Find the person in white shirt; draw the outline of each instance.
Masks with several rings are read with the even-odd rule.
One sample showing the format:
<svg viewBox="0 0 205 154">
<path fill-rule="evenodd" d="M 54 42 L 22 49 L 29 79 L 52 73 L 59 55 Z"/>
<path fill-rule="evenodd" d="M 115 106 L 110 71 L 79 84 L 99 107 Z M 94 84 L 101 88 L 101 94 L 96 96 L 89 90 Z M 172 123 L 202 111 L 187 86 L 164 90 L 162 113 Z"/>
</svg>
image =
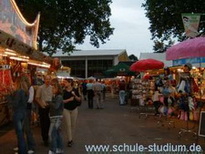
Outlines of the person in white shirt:
<svg viewBox="0 0 205 154">
<path fill-rule="evenodd" d="M 93 86 L 95 96 L 96 100 L 96 108 L 98 109 L 102 109 L 103 108 L 102 99 L 102 92 L 103 88 L 102 84 L 98 81 L 94 83 Z"/>
<path fill-rule="evenodd" d="M 49 114 L 49 102 L 51 102 L 52 98 L 52 86 L 50 85 L 51 77 L 52 76 L 47 75 L 46 77 L 45 75 L 44 81 L 45 83 L 43 85 L 39 86 L 36 92 L 36 96 L 35 97 L 37 102 L 39 106 L 39 114 L 41 130 L 41 135 L 45 146 L 48 146 L 49 142 L 48 143 L 49 137 L 48 135 L 50 123 Z"/>
<path fill-rule="evenodd" d="M 30 85 L 29 92 L 29 98 L 27 104 L 27 117 L 25 118 L 24 125 L 24 129 L 26 136 L 27 143 L 28 149 L 28 153 L 30 154 L 34 153 L 36 145 L 33 135 L 33 133 L 31 127 L 31 120 L 32 108 L 34 97 L 34 89 L 32 85 Z"/>
</svg>

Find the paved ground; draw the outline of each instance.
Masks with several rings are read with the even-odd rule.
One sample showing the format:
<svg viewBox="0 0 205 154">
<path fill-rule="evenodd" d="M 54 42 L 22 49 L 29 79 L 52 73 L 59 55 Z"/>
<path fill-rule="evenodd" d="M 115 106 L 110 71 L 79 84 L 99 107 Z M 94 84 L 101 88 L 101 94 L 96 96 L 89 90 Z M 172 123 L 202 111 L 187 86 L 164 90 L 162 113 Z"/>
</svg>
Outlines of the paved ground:
<svg viewBox="0 0 205 154">
<path fill-rule="evenodd" d="M 93 152 L 86 152 L 85 145 L 106 145 L 110 146 L 109 151 L 113 151 L 118 150 L 118 151 L 125 150 L 126 152 L 121 153 L 128 153 L 128 150 L 138 150 L 133 148 L 140 148 L 142 144 L 146 148 L 147 146 L 153 145 L 151 148 L 154 148 L 154 144 L 161 145 L 185 145 L 189 146 L 195 144 L 199 144 L 205 150 L 205 140 L 200 137 L 196 141 L 191 133 L 183 134 L 181 138 L 178 138 L 178 133 L 180 129 L 184 127 L 186 123 L 177 119 L 172 119 L 175 123 L 175 129 L 171 123 L 169 130 L 167 119 L 164 126 L 158 125 L 157 123 L 159 119 L 156 117 L 148 117 L 146 120 L 143 115 L 140 119 L 139 114 L 137 110 L 132 108 L 130 105 L 123 106 L 119 106 L 117 96 L 114 99 L 108 96 L 105 102 L 105 109 L 91 109 L 93 110 L 87 108 L 87 102 L 83 102 L 82 106 L 79 109 L 79 114 L 77 123 L 77 127 L 74 139 L 74 143 L 73 147 L 65 147 L 65 154 L 78 154 L 95 153 Z M 0 154 L 10 154 L 14 153 L 12 149 L 16 146 L 16 138 L 13 130 L 9 129 L 11 127 L 2 127 L 0 130 Z M 37 147 L 36 154 L 44 154 L 48 153 L 48 147 L 43 146 L 40 134 L 40 130 L 38 126 L 33 127 L 35 138 L 37 143 Z M 66 146 L 67 140 L 64 138 Z M 106 152 L 109 153 L 115 153 L 113 152 Z M 138 152 L 132 152 L 135 153 L 140 153 Z"/>
</svg>

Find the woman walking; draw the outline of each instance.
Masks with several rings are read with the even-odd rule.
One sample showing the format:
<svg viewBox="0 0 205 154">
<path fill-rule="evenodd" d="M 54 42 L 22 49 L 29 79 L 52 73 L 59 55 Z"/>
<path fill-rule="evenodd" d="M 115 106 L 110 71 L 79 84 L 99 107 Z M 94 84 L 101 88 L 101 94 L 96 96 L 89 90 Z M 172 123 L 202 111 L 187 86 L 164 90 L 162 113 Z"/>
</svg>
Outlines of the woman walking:
<svg viewBox="0 0 205 154">
<path fill-rule="evenodd" d="M 50 147 L 49 154 L 52 154 L 63 153 L 63 141 L 61 133 L 61 126 L 62 122 L 64 105 L 63 100 L 62 93 L 62 89 L 57 79 L 53 79 L 51 82 L 52 89 L 53 95 L 52 100 L 53 101 L 49 102 L 50 109 L 49 114 L 50 121 L 49 134 Z"/>
<path fill-rule="evenodd" d="M 29 93 L 29 88 L 27 84 L 23 79 L 19 77 L 19 78 L 16 79 L 15 84 L 13 90 L 14 91 L 11 95 L 7 96 L 7 99 L 9 103 L 12 107 L 13 111 L 13 118 L 14 126 L 17 138 L 18 148 L 18 153 L 21 154 L 27 154 L 26 142 L 24 137 L 23 126 L 26 117 L 27 109 L 27 104 Z"/>
<path fill-rule="evenodd" d="M 73 136 L 76 125 L 76 123 L 78 112 L 78 105 L 77 101 L 81 101 L 81 98 L 79 94 L 78 90 L 73 87 L 73 80 L 71 79 L 64 79 L 63 82 L 65 89 L 63 91 L 63 96 L 64 108 L 63 115 L 65 119 L 67 138 L 68 136 L 68 142 L 67 146 L 70 147 L 72 146 L 73 142 Z"/>
</svg>

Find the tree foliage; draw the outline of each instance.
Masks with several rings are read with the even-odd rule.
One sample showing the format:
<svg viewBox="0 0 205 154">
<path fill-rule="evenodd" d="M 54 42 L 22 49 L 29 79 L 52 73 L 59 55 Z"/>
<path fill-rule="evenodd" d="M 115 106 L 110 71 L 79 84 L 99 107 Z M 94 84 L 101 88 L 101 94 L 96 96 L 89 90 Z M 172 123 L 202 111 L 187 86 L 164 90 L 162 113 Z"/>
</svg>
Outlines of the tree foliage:
<svg viewBox="0 0 205 154">
<path fill-rule="evenodd" d="M 17 4 L 24 16 L 28 21 L 33 22 L 38 12 L 41 14 L 39 32 L 38 36 L 39 50 L 47 53 L 51 55 L 57 51 L 58 49 L 62 49 L 63 52 L 70 52 L 74 50 L 76 44 L 82 44 L 87 35 L 90 37 L 90 42 L 93 46 L 98 47 L 100 43 L 104 43 L 109 40 L 109 36 L 113 34 L 114 28 L 112 28 L 110 22 L 109 18 L 111 15 L 110 3 L 113 1 L 109 0 L 16 0 Z"/>
<path fill-rule="evenodd" d="M 128 56 L 131 61 L 138 61 L 138 59 L 134 54 L 130 54 L 132 55 Z"/>
<path fill-rule="evenodd" d="M 186 39 L 184 31 L 183 23 L 181 18 L 181 14 L 184 13 L 205 13 L 205 1 L 203 0 L 151 0 L 145 0 L 144 4 L 142 6 L 145 8 L 146 12 L 146 18 L 147 16 L 150 22 L 150 26 L 149 29 L 152 35 L 152 39 L 155 40 L 155 45 L 154 50 L 156 51 L 160 45 L 159 43 L 163 43 L 161 45 L 168 41 L 168 44 L 163 46 L 166 47 L 170 46 L 173 42 L 171 39 L 175 38 L 179 41 L 184 41 L 182 40 Z M 201 16 L 201 21 L 199 27 L 199 31 L 201 34 L 205 32 L 205 25 L 204 20 L 204 16 L 205 15 Z"/>
<path fill-rule="evenodd" d="M 161 53 L 165 52 L 168 48 L 174 44 L 174 41 L 171 39 L 164 41 L 159 40 L 155 40 L 154 43 L 154 47 L 153 48 L 156 53 Z"/>
</svg>

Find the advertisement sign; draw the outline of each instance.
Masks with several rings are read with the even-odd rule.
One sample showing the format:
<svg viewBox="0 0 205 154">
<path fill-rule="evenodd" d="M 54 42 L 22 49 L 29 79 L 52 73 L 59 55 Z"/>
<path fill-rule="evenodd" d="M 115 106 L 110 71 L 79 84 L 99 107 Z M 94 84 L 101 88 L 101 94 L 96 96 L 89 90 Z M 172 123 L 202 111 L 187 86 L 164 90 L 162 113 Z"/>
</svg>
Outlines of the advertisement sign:
<svg viewBox="0 0 205 154">
<path fill-rule="evenodd" d="M 0 31 L 2 31 L 12 36 L 16 39 L 31 47 L 35 49 L 37 49 L 37 39 L 38 29 L 40 16 L 39 14 L 34 22 L 35 23 L 28 23 L 22 15 L 19 10 L 14 0 L 0 0 Z"/>
<path fill-rule="evenodd" d="M 195 37 L 199 34 L 198 32 L 198 28 L 200 20 L 200 15 L 202 14 L 195 14 L 187 13 L 183 13 L 182 15 L 182 19 L 184 26 L 185 32 L 187 37 L 191 37 L 191 38 Z"/>
</svg>

